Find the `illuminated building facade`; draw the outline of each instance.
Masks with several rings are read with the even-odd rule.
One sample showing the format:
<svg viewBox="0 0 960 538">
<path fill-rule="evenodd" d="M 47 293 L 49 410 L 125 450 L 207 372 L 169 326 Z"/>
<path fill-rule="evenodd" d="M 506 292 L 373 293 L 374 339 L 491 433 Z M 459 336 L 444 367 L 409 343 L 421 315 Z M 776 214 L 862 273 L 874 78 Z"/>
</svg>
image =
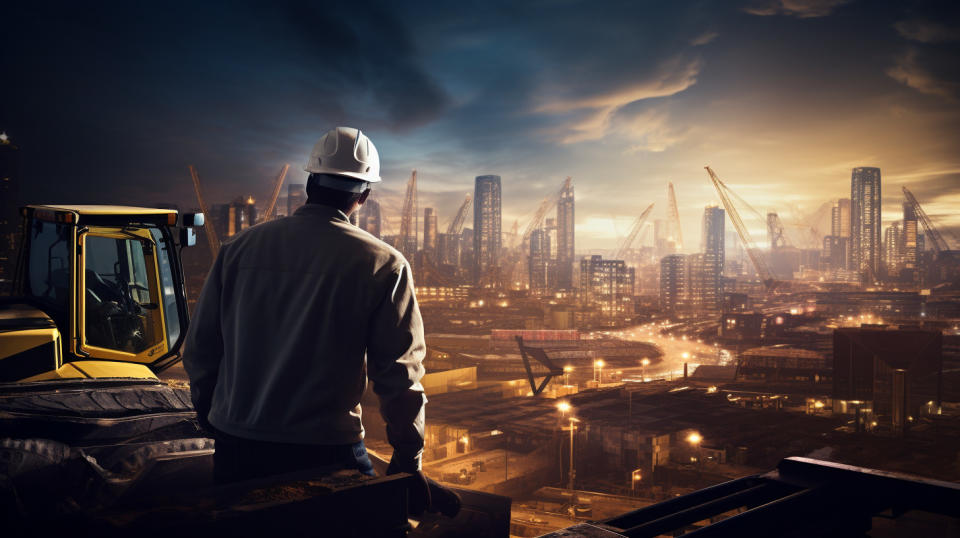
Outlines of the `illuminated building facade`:
<svg viewBox="0 0 960 538">
<path fill-rule="evenodd" d="M 582 259 L 580 263 L 580 286 L 579 290 L 582 306 L 597 309 L 600 316 L 606 318 L 611 318 L 632 313 L 632 302 L 635 280 L 635 271 L 633 267 L 628 267 L 623 260 L 605 260 L 600 256 L 594 255 Z"/>
<path fill-rule="evenodd" d="M 874 277 L 881 272 L 881 172 L 879 168 L 870 167 L 853 168 L 851 180 L 851 252 L 852 270 Z"/>
<path fill-rule="evenodd" d="M 686 305 L 686 282 L 687 256 L 680 254 L 671 254 L 662 258 L 660 264 L 660 282 L 659 293 L 661 310 L 670 313 L 675 313 L 684 309 Z"/>
<path fill-rule="evenodd" d="M 555 285 L 554 259 L 551 255 L 551 236 L 549 228 L 541 227 L 532 231 L 529 240 L 529 286 L 532 291 L 541 293 L 553 289 Z"/>
<path fill-rule="evenodd" d="M 501 178 L 497 175 L 483 175 L 475 177 L 475 186 L 473 214 L 474 221 L 473 234 L 473 278 L 479 283 L 488 274 L 497 270 L 500 262 L 501 240 Z"/>
<path fill-rule="evenodd" d="M 699 276 L 701 281 L 698 302 L 702 309 L 708 311 L 719 311 L 722 300 L 722 277 L 724 268 L 725 252 L 725 210 L 715 206 L 705 208 L 703 216 L 702 229 L 702 266 Z"/>
</svg>

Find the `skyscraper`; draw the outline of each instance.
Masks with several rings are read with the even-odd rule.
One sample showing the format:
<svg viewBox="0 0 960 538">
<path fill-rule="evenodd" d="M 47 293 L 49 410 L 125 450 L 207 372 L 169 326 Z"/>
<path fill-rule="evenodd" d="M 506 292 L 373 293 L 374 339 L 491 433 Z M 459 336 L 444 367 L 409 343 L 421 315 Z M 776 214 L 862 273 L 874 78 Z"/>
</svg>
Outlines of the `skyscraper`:
<svg viewBox="0 0 960 538">
<path fill-rule="evenodd" d="M 660 308 L 665 312 L 675 313 L 683 309 L 685 305 L 686 273 L 686 256 L 681 254 L 671 254 L 662 258 L 660 264 Z"/>
<path fill-rule="evenodd" d="M 823 238 L 823 247 L 822 258 L 825 262 L 828 269 L 832 271 L 848 270 L 852 267 L 851 254 L 851 204 L 850 199 L 842 198 L 831 209 L 831 234 Z"/>
<path fill-rule="evenodd" d="M 912 205 L 905 201 L 903 204 L 903 214 L 902 229 L 901 276 L 911 280 L 917 280 L 918 274 L 919 263 L 922 253 L 922 248 L 920 240 L 918 225 L 918 218 L 915 209 Z"/>
<path fill-rule="evenodd" d="M 381 238 L 382 234 L 381 209 L 379 202 L 368 198 L 358 211 L 358 226 L 375 237 Z"/>
<path fill-rule="evenodd" d="M 287 205 L 287 215 L 289 216 L 293 215 L 296 210 L 305 203 L 306 199 L 305 184 L 288 184 Z"/>
<path fill-rule="evenodd" d="M 575 197 L 572 182 L 566 185 L 561 192 L 557 207 L 557 288 L 568 290 L 573 289 L 573 273 L 575 257 Z"/>
<path fill-rule="evenodd" d="M 6 133 L 0 133 L 0 292 L 6 291 L 8 281 L 12 281 L 17 249 L 17 240 L 20 231 L 19 198 L 19 149 L 10 140 Z"/>
<path fill-rule="evenodd" d="M 887 275 L 891 277 L 898 277 L 902 266 L 902 255 L 903 251 L 901 222 L 895 221 L 884 230 L 883 258 Z"/>
<path fill-rule="evenodd" d="M 473 214 L 474 218 L 473 237 L 473 256 L 474 280 L 479 281 L 488 272 L 499 266 L 501 245 L 501 178 L 497 175 L 483 175 L 475 177 L 475 189 Z"/>
<path fill-rule="evenodd" d="M 424 212 L 423 249 L 435 257 L 437 249 L 437 233 L 438 219 L 434 208 L 430 207 L 425 207 Z"/>
<path fill-rule="evenodd" d="M 879 168 L 871 167 L 853 168 L 851 180 L 851 247 L 852 269 L 869 275 L 874 279 L 881 271 L 881 173 Z"/>
<path fill-rule="evenodd" d="M 543 292 L 553 287 L 553 283 L 551 277 L 553 261 L 551 257 L 551 238 L 547 228 L 541 227 L 533 230 L 529 239 L 529 258 L 528 262 L 529 278 L 529 285 L 531 290 L 537 292 Z"/>
<path fill-rule="evenodd" d="M 703 280 L 700 286 L 701 294 L 699 301 L 701 308 L 707 311 L 719 311 L 722 300 L 722 279 L 725 256 L 725 210 L 715 206 L 709 206 L 704 209 L 702 228 L 702 249 L 703 259 L 702 272 L 698 277 Z"/>
</svg>

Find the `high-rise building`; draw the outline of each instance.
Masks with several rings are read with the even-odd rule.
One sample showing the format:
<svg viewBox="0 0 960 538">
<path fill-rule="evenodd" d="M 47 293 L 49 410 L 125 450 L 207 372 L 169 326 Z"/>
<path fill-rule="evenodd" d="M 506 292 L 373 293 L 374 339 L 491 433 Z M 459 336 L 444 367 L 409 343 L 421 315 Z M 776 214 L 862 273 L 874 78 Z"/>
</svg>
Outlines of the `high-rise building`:
<svg viewBox="0 0 960 538">
<path fill-rule="evenodd" d="M 382 237 L 381 205 L 377 201 L 368 198 L 357 212 L 358 214 L 358 226 L 375 237 L 380 238 Z"/>
<path fill-rule="evenodd" d="M 242 229 L 248 228 L 257 224 L 257 210 L 253 196 L 248 196 L 245 203 L 245 207 L 243 209 L 243 218 Z"/>
<path fill-rule="evenodd" d="M 529 240 L 529 258 L 528 262 L 529 278 L 529 286 L 532 291 L 541 293 L 553 289 L 555 285 L 554 269 L 555 259 L 551 254 L 552 244 L 549 228 L 545 227 L 540 227 L 532 231 Z"/>
<path fill-rule="evenodd" d="M 13 144 L 6 133 L 0 133 L 0 293 L 7 291 L 13 278 L 14 266 L 16 262 L 18 238 L 20 234 L 21 223 L 19 212 L 19 148 Z"/>
<path fill-rule="evenodd" d="M 698 277 L 703 282 L 699 285 L 700 295 L 697 302 L 704 311 L 713 312 L 720 310 L 723 296 L 722 283 L 725 255 L 725 210 L 716 206 L 709 206 L 704 209 L 702 228 L 702 246 L 703 262 L 701 271 Z"/>
<path fill-rule="evenodd" d="M 568 290 L 573 289 L 573 275 L 575 256 L 575 200 L 573 184 L 569 182 L 561 192 L 557 207 L 557 240 L 556 245 L 557 257 L 557 288 Z"/>
<path fill-rule="evenodd" d="M 595 308 L 600 316 L 604 318 L 611 318 L 632 313 L 632 303 L 635 281 L 635 271 L 633 267 L 628 267 L 623 260 L 604 260 L 601 256 L 593 255 L 582 259 L 580 263 L 580 285 L 579 292 L 583 306 Z"/>
<path fill-rule="evenodd" d="M 289 216 L 293 215 L 296 210 L 306 202 L 306 193 L 304 184 L 288 184 L 287 203 L 287 215 Z"/>
<path fill-rule="evenodd" d="M 479 282 L 486 274 L 497 269 L 500 263 L 501 238 L 501 178 L 497 175 L 484 175 L 475 177 L 475 189 L 473 214 L 474 218 L 473 237 L 473 272 L 474 280 Z"/>
<path fill-rule="evenodd" d="M 438 219 L 434 208 L 430 207 L 425 207 L 424 212 L 423 249 L 424 250 L 435 256 L 437 249 L 437 235 Z"/>
<path fill-rule="evenodd" d="M 883 257 L 886 273 L 891 277 L 898 277 L 902 265 L 902 237 L 901 224 L 899 221 L 895 221 L 884 230 Z"/>
<path fill-rule="evenodd" d="M 831 208 L 831 235 L 838 237 L 850 237 L 851 229 L 851 222 L 850 218 L 851 204 L 850 199 L 842 198 Z"/>
<path fill-rule="evenodd" d="M 457 268 L 461 265 L 461 237 L 459 234 L 445 233 L 439 233 L 437 236 L 437 256 L 438 260 L 441 265 L 448 265 Z"/>
<path fill-rule="evenodd" d="M 918 279 L 919 275 L 918 271 L 920 260 L 922 256 L 922 245 L 921 238 L 918 227 L 918 217 L 914 208 L 911 204 L 904 202 L 903 207 L 902 236 L 901 243 L 902 247 L 901 258 L 901 276 L 912 281 Z"/>
<path fill-rule="evenodd" d="M 663 312 L 675 313 L 684 309 L 686 305 L 686 282 L 687 256 L 680 254 L 671 254 L 662 258 L 660 262 L 660 307 Z"/>
<path fill-rule="evenodd" d="M 881 173 L 879 168 L 870 167 L 853 168 L 851 180 L 851 247 L 852 269 L 873 278 L 880 274 L 881 264 Z"/>
</svg>

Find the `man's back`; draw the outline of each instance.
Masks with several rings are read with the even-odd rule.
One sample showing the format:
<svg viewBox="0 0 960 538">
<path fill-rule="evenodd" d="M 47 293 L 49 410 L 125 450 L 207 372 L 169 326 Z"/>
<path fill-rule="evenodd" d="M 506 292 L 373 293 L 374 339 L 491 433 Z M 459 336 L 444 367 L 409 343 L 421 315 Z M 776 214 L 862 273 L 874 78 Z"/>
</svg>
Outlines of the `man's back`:
<svg viewBox="0 0 960 538">
<path fill-rule="evenodd" d="M 217 353 L 216 349 L 203 349 L 212 335 L 197 334 L 201 330 L 220 330 L 221 358 L 209 408 L 208 421 L 219 430 L 243 438 L 286 443 L 329 444 L 355 443 L 363 438 L 359 403 L 369 373 L 381 398 L 397 391 L 421 391 L 423 345 L 422 324 L 413 294 L 407 263 L 396 250 L 350 224 L 344 214 L 330 206 L 306 205 L 293 216 L 252 227 L 224 246 L 208 278 L 187 342 L 201 348 L 187 350 L 185 360 L 188 370 L 197 368 L 197 361 L 187 360 L 201 353 Z M 365 351 L 369 356 L 369 367 L 365 362 Z"/>
</svg>

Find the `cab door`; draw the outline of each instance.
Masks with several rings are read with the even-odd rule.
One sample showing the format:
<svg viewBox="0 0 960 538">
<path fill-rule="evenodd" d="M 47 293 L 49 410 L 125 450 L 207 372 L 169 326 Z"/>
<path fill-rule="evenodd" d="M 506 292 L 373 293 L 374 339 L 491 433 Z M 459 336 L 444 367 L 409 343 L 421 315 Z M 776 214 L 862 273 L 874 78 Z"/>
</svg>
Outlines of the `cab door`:
<svg viewBox="0 0 960 538">
<path fill-rule="evenodd" d="M 95 359 L 151 364 L 167 354 L 168 350 L 165 304 L 157 255 L 158 247 L 149 229 L 128 227 L 121 228 L 92 226 L 80 232 L 77 267 L 78 281 L 76 303 L 77 307 L 76 326 L 78 336 L 74 341 L 74 355 Z"/>
</svg>

